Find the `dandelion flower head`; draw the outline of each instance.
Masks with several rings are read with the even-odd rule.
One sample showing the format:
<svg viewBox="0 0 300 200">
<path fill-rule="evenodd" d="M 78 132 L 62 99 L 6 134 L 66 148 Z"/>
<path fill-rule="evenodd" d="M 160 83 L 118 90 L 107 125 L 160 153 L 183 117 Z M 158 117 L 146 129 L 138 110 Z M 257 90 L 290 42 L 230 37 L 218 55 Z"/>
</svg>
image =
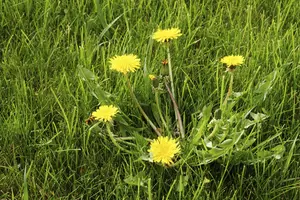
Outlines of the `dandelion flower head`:
<svg viewBox="0 0 300 200">
<path fill-rule="evenodd" d="M 244 63 L 244 57 L 242 56 L 237 55 L 237 56 L 232 55 L 230 56 L 226 56 L 222 58 L 220 62 L 226 64 L 228 68 L 229 67 L 234 67 L 240 65 Z"/>
<path fill-rule="evenodd" d="M 112 57 L 109 62 L 110 62 L 112 71 L 113 70 L 115 70 L 124 74 L 126 74 L 129 72 L 133 72 L 137 69 L 140 68 L 140 60 L 136 55 L 130 54 L 124 54 L 126 55 L 116 56 Z"/>
<path fill-rule="evenodd" d="M 159 29 L 153 34 L 152 38 L 157 41 L 160 42 L 168 42 L 169 40 L 176 39 L 183 34 L 181 33 L 180 29 L 176 28 L 172 28 L 170 29 L 165 29 L 163 30 Z"/>
<path fill-rule="evenodd" d="M 169 165 L 173 163 L 172 158 L 174 158 L 175 154 L 179 153 L 180 152 L 180 148 L 177 143 L 176 140 L 168 137 L 159 136 L 157 139 L 152 141 L 150 145 L 150 149 L 148 151 L 152 157 L 153 161 L 156 162 L 161 162 L 161 163 Z"/>
<path fill-rule="evenodd" d="M 117 108 L 112 105 L 102 105 L 104 106 L 100 106 L 96 111 L 92 113 L 92 116 L 97 120 L 106 122 L 107 121 L 112 121 L 112 117 L 113 117 L 117 114 L 118 110 L 118 108 Z"/>
</svg>

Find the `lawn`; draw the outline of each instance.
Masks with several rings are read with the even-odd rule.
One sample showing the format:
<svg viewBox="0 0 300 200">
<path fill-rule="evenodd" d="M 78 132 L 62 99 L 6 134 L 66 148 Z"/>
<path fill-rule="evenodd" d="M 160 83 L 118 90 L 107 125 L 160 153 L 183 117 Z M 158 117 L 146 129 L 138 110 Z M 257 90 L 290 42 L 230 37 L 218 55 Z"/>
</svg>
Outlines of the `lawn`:
<svg viewBox="0 0 300 200">
<path fill-rule="evenodd" d="M 300 0 L 275 1 L 269 0 L 212 1 L 172 0 L 72 0 L 68 1 L 32 0 L 0 0 L 0 183 L 0 199 L 221 199 L 300 199 L 300 148 L 299 144 L 300 114 L 299 90 L 300 86 Z M 114 62 L 117 57 L 128 56 L 135 57 L 134 70 L 123 73 L 113 68 L 128 64 L 128 59 Z M 156 40 L 155 32 L 172 29 L 180 30 L 177 36 L 163 42 Z M 114 106 L 118 112 L 105 120 L 94 117 L 105 113 L 100 106 Z M 174 152 L 167 161 L 157 159 L 154 144 L 162 155 L 172 152 L 169 147 L 172 142 Z M 237 63 L 224 62 L 224 57 L 232 55 L 242 59 Z"/>
</svg>

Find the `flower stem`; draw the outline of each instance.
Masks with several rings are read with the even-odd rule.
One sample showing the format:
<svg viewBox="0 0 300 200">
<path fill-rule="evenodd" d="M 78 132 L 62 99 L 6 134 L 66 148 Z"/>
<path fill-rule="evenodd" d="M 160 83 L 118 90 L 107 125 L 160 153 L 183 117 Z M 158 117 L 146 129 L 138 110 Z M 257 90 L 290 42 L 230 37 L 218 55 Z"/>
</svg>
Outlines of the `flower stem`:
<svg viewBox="0 0 300 200">
<path fill-rule="evenodd" d="M 232 93 L 233 81 L 233 76 L 234 78 L 233 72 L 229 72 L 230 74 L 230 81 L 228 91 L 225 99 L 223 103 L 224 106 L 226 106 L 229 98 L 230 97 Z"/>
<path fill-rule="evenodd" d="M 220 103 L 221 108 L 223 105 L 223 100 L 225 92 L 225 77 L 223 74 L 222 79 L 221 88 Z"/>
<path fill-rule="evenodd" d="M 171 92 L 169 87 L 168 86 L 166 82 L 165 81 L 165 85 L 172 101 L 173 102 L 174 110 L 175 110 L 175 114 L 177 121 L 177 125 L 178 127 L 182 138 L 186 137 L 185 136 L 184 130 L 181 117 L 177 104 Z"/>
<path fill-rule="evenodd" d="M 169 46 L 167 46 L 167 50 L 168 62 L 169 71 L 169 75 L 171 86 L 172 96 L 173 94 L 174 99 L 176 99 L 174 86 L 173 77 L 172 70 L 171 59 Z"/>
<path fill-rule="evenodd" d="M 168 65 L 169 69 L 169 75 L 171 87 L 171 92 L 169 92 L 169 87 L 165 84 L 167 88 L 170 95 L 171 99 L 172 100 L 175 112 L 175 118 L 177 123 L 177 127 L 179 130 L 182 138 L 184 138 L 184 131 L 181 118 L 180 115 L 177 103 L 176 104 L 176 99 L 174 85 L 172 70 L 171 58 L 169 46 L 167 46 Z"/>
<path fill-rule="evenodd" d="M 158 136 L 161 136 L 161 134 L 157 128 L 147 115 L 142 108 L 139 103 L 132 89 L 129 79 L 127 75 L 125 75 L 125 76 L 127 83 L 130 93 L 131 96 L 136 105 L 144 117 Z"/>
<path fill-rule="evenodd" d="M 151 200 L 152 200 L 152 192 L 151 187 L 152 189 L 151 182 L 151 178 L 148 178 L 148 199 Z"/>
</svg>

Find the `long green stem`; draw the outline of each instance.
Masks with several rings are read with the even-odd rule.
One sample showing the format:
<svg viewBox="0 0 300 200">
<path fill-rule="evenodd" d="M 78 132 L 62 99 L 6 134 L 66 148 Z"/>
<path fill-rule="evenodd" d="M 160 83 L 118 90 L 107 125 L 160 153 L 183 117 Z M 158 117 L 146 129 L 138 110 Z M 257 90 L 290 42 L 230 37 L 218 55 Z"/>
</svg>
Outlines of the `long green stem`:
<svg viewBox="0 0 300 200">
<path fill-rule="evenodd" d="M 173 79 L 172 68 L 171 59 L 169 46 L 167 46 L 167 50 L 168 62 L 169 71 L 169 75 L 171 86 L 172 96 L 173 94 L 174 99 L 176 99 L 174 85 Z"/>
<path fill-rule="evenodd" d="M 223 105 L 226 106 L 229 98 L 230 97 L 232 93 L 233 81 L 234 76 L 233 72 L 229 72 L 230 74 L 230 81 L 228 91 L 225 99 Z"/>
<path fill-rule="evenodd" d="M 130 83 L 129 79 L 126 74 L 125 76 L 127 83 L 130 93 L 131 96 L 136 105 L 144 117 L 158 136 L 161 136 L 161 134 L 157 128 L 147 115 L 142 108 L 139 103 L 132 89 L 132 87 Z"/>
<path fill-rule="evenodd" d="M 148 200 L 152 200 L 152 193 L 151 188 L 152 190 L 151 182 L 151 178 L 148 178 Z"/>
<path fill-rule="evenodd" d="M 184 134 L 185 135 L 183 127 L 182 122 L 179 111 L 176 101 L 175 91 L 174 86 L 173 76 L 172 69 L 171 58 L 169 46 L 167 46 L 168 65 L 169 69 L 169 75 L 171 87 L 171 93 L 169 93 L 173 102 L 175 112 L 175 116 L 177 127 L 179 130 L 182 138 L 184 138 Z M 167 83 L 166 86 L 168 89 Z M 172 98 L 173 96 L 173 100 Z"/>
<path fill-rule="evenodd" d="M 169 93 L 171 100 L 172 100 L 175 112 L 175 115 L 177 120 L 177 124 L 182 138 L 186 137 L 185 136 L 184 130 L 181 117 L 178 107 L 178 106 L 173 96 L 172 95 L 172 94 L 169 87 L 168 86 L 166 82 L 165 85 L 167 89 L 167 90 Z"/>
<path fill-rule="evenodd" d="M 223 100 L 225 92 L 225 77 L 223 74 L 222 79 L 221 88 L 220 103 L 221 108 L 223 105 Z"/>
</svg>

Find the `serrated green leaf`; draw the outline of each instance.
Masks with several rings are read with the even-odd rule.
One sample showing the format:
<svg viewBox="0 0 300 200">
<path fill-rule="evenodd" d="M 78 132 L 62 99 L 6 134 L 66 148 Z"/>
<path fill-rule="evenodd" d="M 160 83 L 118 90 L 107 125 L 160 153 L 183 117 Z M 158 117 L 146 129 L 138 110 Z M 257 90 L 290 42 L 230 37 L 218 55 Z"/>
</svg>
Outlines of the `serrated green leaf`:
<svg viewBox="0 0 300 200">
<path fill-rule="evenodd" d="M 99 103 L 111 103 L 110 97 L 113 95 L 103 90 L 101 86 L 96 82 L 94 82 L 98 80 L 98 78 L 94 73 L 87 69 L 82 67 L 83 66 L 79 66 L 78 69 L 79 73 L 79 77 L 80 77 L 85 81 L 86 81 L 88 86 L 91 91 L 92 95 L 98 99 Z"/>
<path fill-rule="evenodd" d="M 205 131 L 206 131 L 207 125 L 209 121 L 211 115 L 212 105 L 209 105 L 204 107 L 201 114 L 201 118 L 198 124 L 196 129 L 196 133 L 194 133 L 192 140 L 192 144 L 196 145 L 198 144 L 200 139 Z"/>
</svg>

